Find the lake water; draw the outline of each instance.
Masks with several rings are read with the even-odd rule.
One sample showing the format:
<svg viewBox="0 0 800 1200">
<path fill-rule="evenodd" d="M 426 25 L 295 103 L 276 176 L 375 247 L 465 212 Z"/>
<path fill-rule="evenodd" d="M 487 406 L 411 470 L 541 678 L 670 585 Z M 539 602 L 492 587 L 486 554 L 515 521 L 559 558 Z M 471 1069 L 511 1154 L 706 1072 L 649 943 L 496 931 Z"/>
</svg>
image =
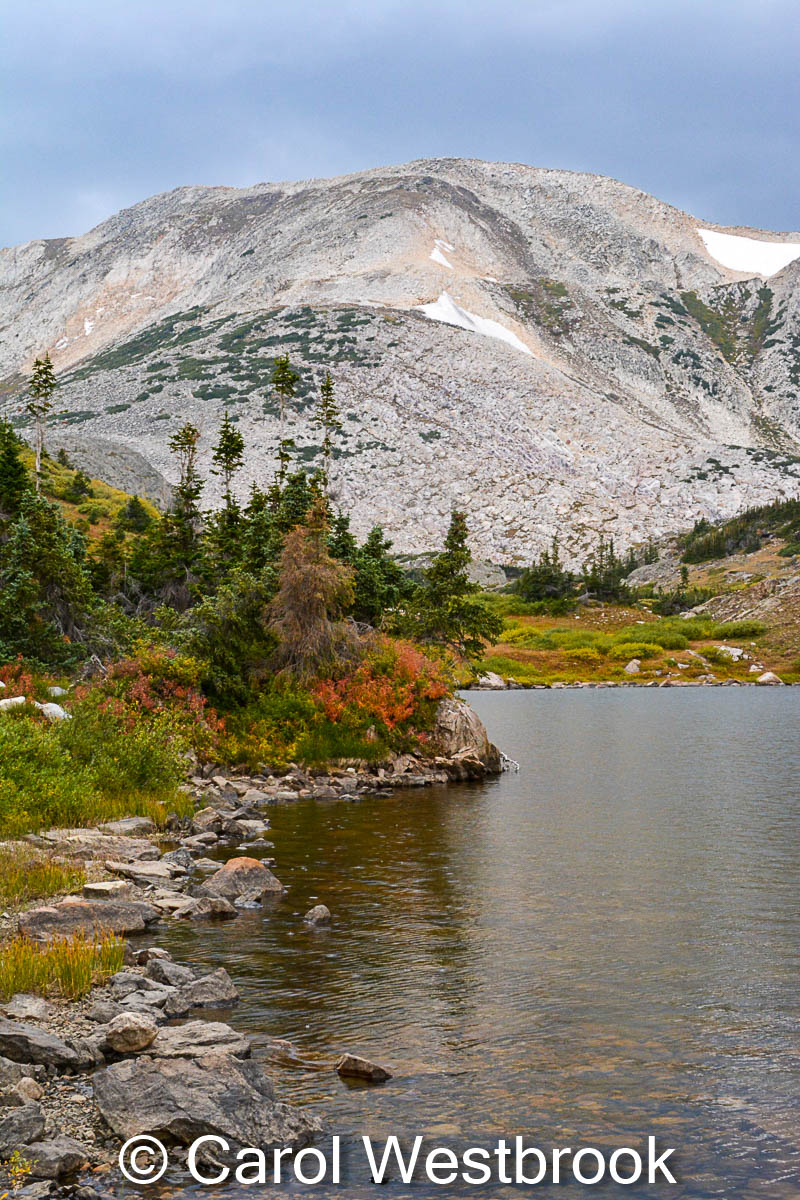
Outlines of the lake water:
<svg viewBox="0 0 800 1200">
<path fill-rule="evenodd" d="M 303 1061 L 270 1069 L 280 1098 L 311 1106 L 343 1140 L 349 1166 L 346 1187 L 299 1189 L 319 1195 L 374 1196 L 359 1137 L 426 1134 L 432 1144 L 488 1146 L 520 1133 L 537 1146 L 640 1146 L 650 1134 L 676 1151 L 670 1163 L 679 1185 L 601 1185 L 600 1191 L 645 1196 L 798 1198 L 800 1187 L 800 689 L 714 689 L 474 693 L 469 697 L 495 740 L 522 768 L 488 783 L 407 792 L 357 803 L 300 802 L 270 809 L 277 874 L 290 890 L 271 913 L 244 913 L 235 924 L 171 927 L 161 940 L 177 958 L 229 970 L 244 996 L 230 1023 L 255 1034 L 258 1058 L 273 1037 L 292 1041 Z M 382 1087 L 348 1087 L 329 1066 L 345 1050 L 359 1051 L 394 1070 L 394 1078 Z M 456 1194 L 457 1185 L 401 1184 L 395 1172 L 383 1195 Z M 304 929 L 301 915 L 316 901 L 330 906 L 335 924 L 325 932 Z M 467 1194 L 495 1196 L 510 1188 L 459 1187 Z M 570 1182 L 556 1189 L 564 1200 L 587 1192 Z"/>
</svg>

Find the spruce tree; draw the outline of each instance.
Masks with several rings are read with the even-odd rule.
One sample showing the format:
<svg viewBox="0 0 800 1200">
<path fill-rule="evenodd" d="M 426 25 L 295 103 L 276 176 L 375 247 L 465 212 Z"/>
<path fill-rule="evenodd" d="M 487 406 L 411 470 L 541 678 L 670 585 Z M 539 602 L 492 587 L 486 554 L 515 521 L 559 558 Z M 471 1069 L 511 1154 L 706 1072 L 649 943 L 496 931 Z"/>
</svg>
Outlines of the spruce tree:
<svg viewBox="0 0 800 1200">
<path fill-rule="evenodd" d="M 376 626 L 380 624 L 385 614 L 393 610 L 410 591 L 411 586 L 404 571 L 389 554 L 392 544 L 385 536 L 380 526 L 375 526 L 370 532 L 363 546 L 358 548 L 354 556 L 355 576 L 355 594 L 353 612 L 355 619 Z"/>
<path fill-rule="evenodd" d="M 278 396 L 280 417 L 278 459 L 278 483 L 283 484 L 295 445 L 294 440 L 285 436 L 286 407 L 294 397 L 300 376 L 291 366 L 288 354 L 276 358 L 271 380 L 272 386 Z"/>
<path fill-rule="evenodd" d="M 419 640 L 449 647 L 468 658 L 480 657 L 485 642 L 498 639 L 503 621 L 477 598 L 480 588 L 469 579 L 468 568 L 472 558 L 467 542 L 468 533 L 465 513 L 454 510 L 442 552 L 423 573 L 423 583 L 414 597 L 405 624 Z"/>
<path fill-rule="evenodd" d="M 11 425 L 6 421 L 0 421 L 0 518 L 13 518 L 18 514 L 23 497 L 30 489 L 29 475 L 21 457 L 21 445 Z"/>
<path fill-rule="evenodd" d="M 330 474 L 330 461 L 333 448 L 334 434 L 342 429 L 339 409 L 335 398 L 334 385 L 330 372 L 326 372 L 320 391 L 314 422 L 323 432 L 322 450 L 323 458 L 323 468 L 322 475 L 324 492 L 328 493 Z"/>
<path fill-rule="evenodd" d="M 44 433 L 47 416 L 52 407 L 52 396 L 57 384 L 49 353 L 42 359 L 37 358 L 34 362 L 31 378 L 29 382 L 30 399 L 26 405 L 26 411 L 35 423 L 35 467 L 36 491 L 40 492 L 41 472 L 41 462 L 44 443 Z"/>
<path fill-rule="evenodd" d="M 224 506 L 207 517 L 206 527 L 207 555 L 206 573 L 219 578 L 234 563 L 241 559 L 241 535 L 242 515 L 240 507 L 232 493 L 232 480 L 243 464 L 245 444 L 243 436 L 230 419 L 226 409 L 220 430 L 218 442 L 213 450 L 211 474 L 222 478 Z"/>
<path fill-rule="evenodd" d="M 226 409 L 221 426 L 218 441 L 212 452 L 212 474 L 222 479 L 225 508 L 231 510 L 236 504 L 231 489 L 233 478 L 243 465 L 245 445 L 243 436 L 230 419 Z"/>
</svg>

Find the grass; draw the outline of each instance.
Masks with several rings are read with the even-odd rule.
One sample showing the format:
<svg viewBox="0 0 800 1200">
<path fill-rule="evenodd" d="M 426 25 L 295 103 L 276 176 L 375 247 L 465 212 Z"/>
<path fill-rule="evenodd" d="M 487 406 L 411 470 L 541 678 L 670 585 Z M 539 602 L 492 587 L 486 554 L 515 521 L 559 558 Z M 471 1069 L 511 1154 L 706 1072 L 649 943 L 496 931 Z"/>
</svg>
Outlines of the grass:
<svg viewBox="0 0 800 1200">
<path fill-rule="evenodd" d="M 123 967 L 124 942 L 112 934 L 97 934 L 91 939 L 82 933 L 67 939 L 57 939 L 43 945 L 19 935 L 0 945 L 0 997 L 6 1000 L 18 993 L 22 993 L 76 999 L 87 994 L 93 986 L 101 984 Z"/>
<path fill-rule="evenodd" d="M 184 772 L 180 757 L 158 718 L 127 728 L 110 714 L 88 704 L 74 710 L 74 720 L 49 726 L 36 714 L 22 709 L 0 716 L 0 838 L 14 838 L 52 826 L 87 826 L 132 815 L 150 816 L 161 827 L 170 812 L 188 813 L 191 799 L 177 789 Z"/>
<path fill-rule="evenodd" d="M 79 890 L 85 881 L 85 872 L 80 866 L 63 863 L 50 856 L 31 851 L 29 847 L 15 846 L 0 846 L 0 904 L 19 904 Z"/>
</svg>

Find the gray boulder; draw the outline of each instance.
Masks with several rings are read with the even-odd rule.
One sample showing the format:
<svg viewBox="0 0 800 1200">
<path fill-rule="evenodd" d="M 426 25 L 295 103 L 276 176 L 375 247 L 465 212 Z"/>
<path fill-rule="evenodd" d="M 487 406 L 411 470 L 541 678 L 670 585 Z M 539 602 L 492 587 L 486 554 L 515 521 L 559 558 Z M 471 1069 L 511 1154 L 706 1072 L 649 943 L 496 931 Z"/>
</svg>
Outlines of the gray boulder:
<svg viewBox="0 0 800 1200">
<path fill-rule="evenodd" d="M 211 895 L 222 897 L 232 900 L 248 892 L 279 893 L 283 891 L 283 886 L 270 870 L 258 860 L 244 856 L 240 856 L 231 859 L 203 884 L 204 891 Z"/>
<path fill-rule="evenodd" d="M 51 1012 L 51 1005 L 42 997 L 26 994 L 16 994 L 9 1002 L 2 1006 L 3 1013 L 12 1020 L 45 1020 Z"/>
<path fill-rule="evenodd" d="M 149 817 L 137 816 L 106 823 L 98 826 L 103 832 L 118 836 L 140 837 L 155 833 L 155 824 Z"/>
<path fill-rule="evenodd" d="M 186 1003 L 189 1008 L 219 1008 L 230 1007 L 239 1002 L 239 994 L 230 976 L 224 968 L 219 969 L 203 977 L 192 981 L 181 988 L 177 999 Z"/>
<path fill-rule="evenodd" d="M 37 1141 L 45 1131 L 45 1120 L 40 1106 L 35 1103 L 28 1103 L 14 1109 L 0 1121 L 0 1160 L 6 1159 L 16 1150 Z"/>
<path fill-rule="evenodd" d="M 199 898 L 187 898 L 183 904 L 173 909 L 172 916 L 177 919 L 199 920 L 203 919 L 216 920 L 226 920 L 236 918 L 237 910 L 230 901 L 221 896 L 204 896 Z"/>
<path fill-rule="evenodd" d="M 34 1178 L 45 1179 L 54 1179 L 73 1174 L 86 1165 L 89 1159 L 89 1153 L 83 1145 L 71 1137 L 60 1135 L 46 1141 L 36 1142 L 27 1147 L 25 1157 L 32 1161 L 31 1174 Z"/>
<path fill-rule="evenodd" d="M 147 963 L 147 976 L 157 983 L 173 987 L 182 987 L 194 981 L 194 975 L 191 969 L 168 960 L 154 959 Z"/>
<path fill-rule="evenodd" d="M 48 941 L 53 938 L 71 936 L 80 931 L 91 937 L 96 931 L 106 931 L 118 934 L 142 933 L 148 925 L 159 918 L 157 910 L 147 903 L 131 900 L 90 900 L 71 898 L 56 905 L 37 908 L 21 914 L 19 920 L 19 931 L 35 940 Z"/>
<path fill-rule="evenodd" d="M 80 1069 L 85 1063 L 84 1057 L 58 1037 L 37 1027 L 20 1024 L 0 1018 L 0 1055 L 17 1063 L 31 1063 L 60 1068 Z"/>
<path fill-rule="evenodd" d="M 126 1139 L 144 1133 L 185 1145 L 204 1135 L 217 1135 L 226 1139 L 234 1151 L 244 1146 L 301 1146 L 322 1129 L 317 1119 L 289 1106 L 275 1102 L 273 1088 L 260 1066 L 225 1054 L 214 1054 L 192 1061 L 156 1061 L 148 1057 L 122 1061 L 95 1076 L 95 1100 L 104 1119 L 119 1138 Z"/>
<path fill-rule="evenodd" d="M 489 740 L 486 730 L 477 714 L 462 700 L 455 698 L 446 698 L 441 701 L 438 707 L 435 726 L 431 738 L 431 744 L 436 754 L 446 761 L 443 765 L 452 778 L 460 779 L 479 778 L 489 774 L 499 774 L 502 769 L 500 752 Z"/>
<path fill-rule="evenodd" d="M 117 1053 L 128 1054 L 141 1052 L 151 1045 L 158 1033 L 158 1027 L 152 1016 L 134 1012 L 126 1012 L 119 1015 L 112 1020 L 105 1030 L 105 1040 L 108 1047 Z"/>
<path fill-rule="evenodd" d="M 206 1022 L 197 1020 L 187 1022 L 183 1025 L 161 1028 L 155 1040 L 149 1049 L 149 1055 L 160 1059 L 171 1058 L 197 1058 L 213 1053 L 221 1053 L 238 1058 L 248 1058 L 251 1052 L 250 1039 L 238 1033 L 229 1026 L 220 1022 Z"/>
</svg>

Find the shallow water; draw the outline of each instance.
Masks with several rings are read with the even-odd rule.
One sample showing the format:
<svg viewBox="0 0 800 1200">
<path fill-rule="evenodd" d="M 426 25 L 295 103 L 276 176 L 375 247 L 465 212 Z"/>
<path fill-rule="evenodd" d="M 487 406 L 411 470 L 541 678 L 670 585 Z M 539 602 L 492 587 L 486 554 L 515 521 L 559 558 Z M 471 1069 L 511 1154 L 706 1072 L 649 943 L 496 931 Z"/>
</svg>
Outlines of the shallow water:
<svg viewBox="0 0 800 1200">
<path fill-rule="evenodd" d="M 230 1023 L 256 1035 L 256 1057 L 264 1057 L 270 1037 L 291 1040 L 304 1062 L 270 1068 L 280 1098 L 312 1106 L 345 1144 L 347 1186 L 300 1189 L 313 1194 L 373 1195 L 359 1137 L 428 1134 L 431 1144 L 487 1145 L 520 1133 L 537 1146 L 639 1146 L 653 1133 L 661 1146 L 678 1147 L 670 1163 L 680 1183 L 601 1188 L 648 1196 L 799 1197 L 800 1164 L 800 689 L 625 690 L 471 694 L 494 739 L 522 768 L 489 783 L 411 792 L 353 803 L 300 802 L 270 809 L 277 874 L 290 890 L 272 912 L 243 914 L 234 925 L 170 926 L 160 941 L 178 958 L 229 970 L 244 996 Z M 329 1067 L 344 1049 L 362 1052 L 394 1070 L 394 1079 L 379 1088 L 347 1087 Z M 307 931 L 301 916 L 315 902 L 326 902 L 335 916 L 330 931 Z M 456 1186 L 404 1185 L 394 1179 L 383 1195 L 455 1194 Z M 570 1182 L 557 1190 L 564 1199 L 586 1194 L 583 1186 Z M 509 1189 L 462 1187 L 462 1192 L 488 1196 Z"/>
</svg>

